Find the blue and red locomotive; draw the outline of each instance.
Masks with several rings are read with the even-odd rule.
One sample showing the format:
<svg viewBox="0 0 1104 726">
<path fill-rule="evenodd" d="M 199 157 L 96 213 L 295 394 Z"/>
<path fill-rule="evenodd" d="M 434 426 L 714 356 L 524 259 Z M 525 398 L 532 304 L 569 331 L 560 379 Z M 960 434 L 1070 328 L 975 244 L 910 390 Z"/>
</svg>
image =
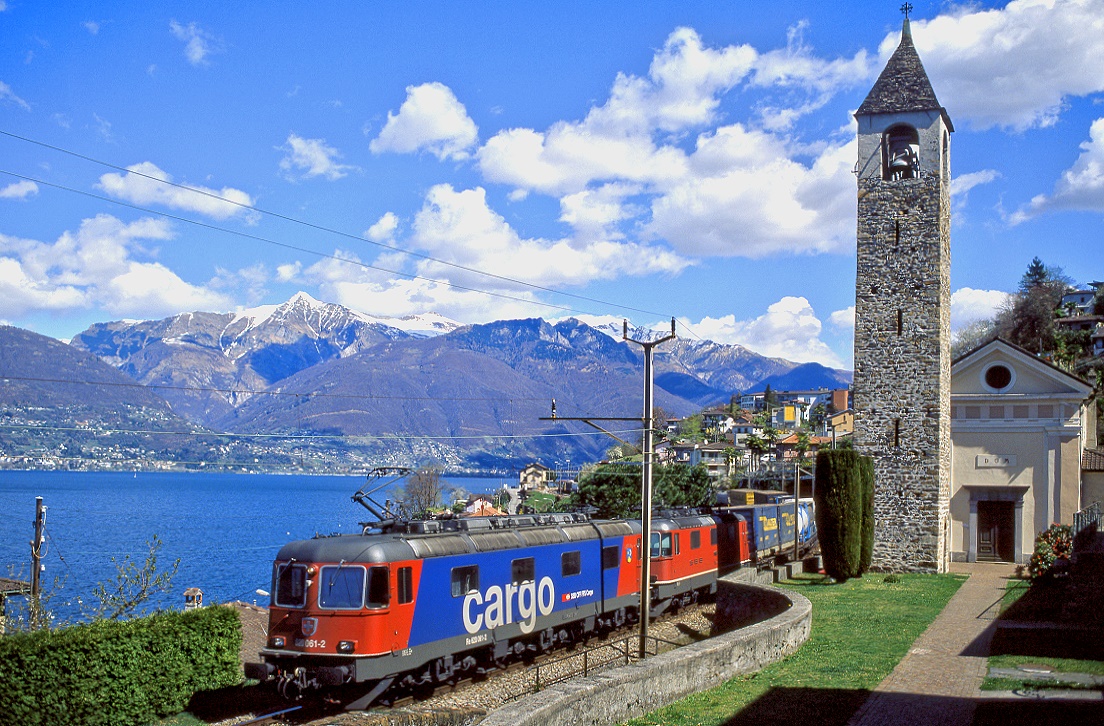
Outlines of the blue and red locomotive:
<svg viewBox="0 0 1104 726">
<path fill-rule="evenodd" d="M 363 534 L 323 536 L 285 544 L 274 561 L 268 639 L 259 663 L 246 664 L 247 678 L 276 681 L 283 695 L 296 698 L 303 690 L 359 684 L 370 690 L 349 708 L 364 708 L 395 683 L 408 686 L 443 683 L 485 672 L 560 645 L 584 640 L 597 631 L 620 626 L 638 618 L 641 544 L 641 522 L 637 520 L 592 520 L 578 513 L 420 521 L 385 520 L 365 527 Z M 716 591 L 718 570 L 753 565 L 766 555 L 755 550 L 757 534 L 770 524 L 755 507 L 730 507 L 712 514 L 670 513 L 652 518 L 652 617 Z"/>
</svg>

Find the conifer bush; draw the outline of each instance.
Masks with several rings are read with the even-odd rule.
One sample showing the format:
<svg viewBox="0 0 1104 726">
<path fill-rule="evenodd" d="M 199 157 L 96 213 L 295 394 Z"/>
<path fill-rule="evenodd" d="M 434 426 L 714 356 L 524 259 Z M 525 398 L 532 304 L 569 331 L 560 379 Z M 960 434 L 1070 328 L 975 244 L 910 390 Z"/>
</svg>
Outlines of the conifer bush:
<svg viewBox="0 0 1104 726">
<path fill-rule="evenodd" d="M 828 450 L 817 453 L 815 498 L 817 528 L 825 571 L 836 580 L 841 581 L 861 576 L 864 570 L 864 543 L 868 540 L 871 553 L 873 541 L 873 464 L 865 464 L 862 457 L 853 450 Z M 863 530 L 868 518 L 868 534 Z"/>
<path fill-rule="evenodd" d="M 860 565 L 860 573 L 867 572 L 872 562 L 874 539 L 874 465 L 873 458 L 868 456 L 859 456 L 862 490 L 862 519 Z"/>
</svg>

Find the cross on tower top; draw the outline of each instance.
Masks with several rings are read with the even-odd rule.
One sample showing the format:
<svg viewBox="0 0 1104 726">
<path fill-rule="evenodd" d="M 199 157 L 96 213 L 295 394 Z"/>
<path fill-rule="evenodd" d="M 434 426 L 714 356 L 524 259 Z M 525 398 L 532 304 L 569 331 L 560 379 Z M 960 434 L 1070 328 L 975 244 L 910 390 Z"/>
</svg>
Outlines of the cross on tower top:
<svg viewBox="0 0 1104 726">
<path fill-rule="evenodd" d="M 910 13 L 913 9 L 913 5 L 909 2 L 905 2 L 900 8 L 901 12 L 904 14 L 906 19 L 908 19 Z"/>
</svg>

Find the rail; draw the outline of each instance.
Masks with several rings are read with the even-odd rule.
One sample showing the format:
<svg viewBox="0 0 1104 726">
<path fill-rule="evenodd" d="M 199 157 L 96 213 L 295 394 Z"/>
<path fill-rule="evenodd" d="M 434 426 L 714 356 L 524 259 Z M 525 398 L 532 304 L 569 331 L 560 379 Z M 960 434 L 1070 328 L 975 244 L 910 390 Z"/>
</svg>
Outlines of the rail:
<svg viewBox="0 0 1104 726">
<path fill-rule="evenodd" d="M 1074 514 L 1073 534 L 1075 550 L 1083 548 L 1084 544 L 1092 540 L 1095 534 L 1101 531 L 1102 508 L 1099 502 L 1095 502 L 1084 509 Z"/>
<path fill-rule="evenodd" d="M 633 634 L 612 642 L 591 647 L 549 660 L 534 664 L 526 669 L 528 674 L 532 674 L 532 682 L 519 692 L 509 696 L 506 700 L 511 701 L 538 691 L 554 684 L 570 680 L 579 676 L 585 677 L 592 672 L 616 665 L 626 665 L 639 659 L 639 635 Z M 649 635 L 646 639 L 645 653 L 649 656 L 658 655 L 661 643 L 676 649 L 684 644 Z M 647 643 L 651 643 L 651 648 L 647 648 Z"/>
</svg>

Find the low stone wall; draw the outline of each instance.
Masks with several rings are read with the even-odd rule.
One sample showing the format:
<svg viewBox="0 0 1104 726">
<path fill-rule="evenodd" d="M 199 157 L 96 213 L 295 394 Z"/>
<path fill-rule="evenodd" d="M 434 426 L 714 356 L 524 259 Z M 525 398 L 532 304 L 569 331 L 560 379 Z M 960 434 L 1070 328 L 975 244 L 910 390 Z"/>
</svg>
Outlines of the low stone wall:
<svg viewBox="0 0 1104 726">
<path fill-rule="evenodd" d="M 753 672 L 796 651 L 809 637 L 811 622 L 811 603 L 801 595 L 768 586 L 729 582 L 721 580 L 717 597 L 717 622 L 720 627 L 758 622 L 630 665 L 556 685 L 491 712 L 479 726 L 551 726 L 617 724 L 642 715 L 694 693 L 714 687 L 738 675 Z"/>
</svg>

